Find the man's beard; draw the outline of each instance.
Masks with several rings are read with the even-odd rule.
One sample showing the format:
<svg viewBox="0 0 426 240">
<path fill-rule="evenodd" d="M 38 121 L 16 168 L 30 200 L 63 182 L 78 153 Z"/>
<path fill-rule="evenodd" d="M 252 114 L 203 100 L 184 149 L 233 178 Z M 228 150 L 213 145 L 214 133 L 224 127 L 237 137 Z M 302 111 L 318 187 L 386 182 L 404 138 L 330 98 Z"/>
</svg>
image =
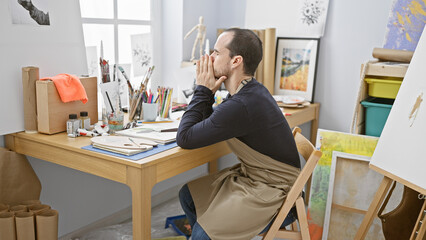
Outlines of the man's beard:
<svg viewBox="0 0 426 240">
<path fill-rule="evenodd" d="M 230 73 L 230 68 L 228 67 L 223 68 L 225 69 L 216 70 L 215 68 L 214 73 L 214 75 L 216 79 L 218 79 L 223 76 L 229 77 Z"/>
</svg>

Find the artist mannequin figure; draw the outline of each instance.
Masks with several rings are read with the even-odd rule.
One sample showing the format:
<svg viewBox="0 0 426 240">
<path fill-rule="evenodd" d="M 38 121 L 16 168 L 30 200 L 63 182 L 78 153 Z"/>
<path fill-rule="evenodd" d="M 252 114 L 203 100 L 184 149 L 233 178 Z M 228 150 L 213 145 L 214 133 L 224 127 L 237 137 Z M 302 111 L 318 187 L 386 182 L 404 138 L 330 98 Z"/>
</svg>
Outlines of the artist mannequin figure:
<svg viewBox="0 0 426 240">
<path fill-rule="evenodd" d="M 191 29 L 185 36 L 184 39 L 186 40 L 189 36 L 190 34 L 196 30 L 198 30 L 198 32 L 195 40 L 193 45 L 191 57 L 190 61 L 194 61 L 195 57 L 195 53 L 197 42 L 199 45 L 200 57 L 200 59 L 203 54 L 203 47 L 206 35 L 206 27 L 203 23 L 203 18 L 201 15 L 199 18 L 199 24 L 198 24 Z"/>
<path fill-rule="evenodd" d="M 196 179 L 183 186 L 179 193 L 180 202 L 192 229 L 192 240 L 219 239 L 247 240 L 267 230 L 290 189 L 300 172 L 300 160 L 291 130 L 281 111 L 268 90 L 253 77 L 257 67 L 262 58 L 262 42 L 252 31 L 245 29 L 228 29 L 219 36 L 214 47 L 214 51 L 210 56 L 204 55 L 196 63 L 196 89 L 186 112 L 182 117 L 177 136 L 177 145 L 187 149 L 198 148 L 224 141 L 239 159 L 241 163 L 213 174 Z M 227 98 L 213 110 L 214 95 L 223 81 L 229 93 Z M 295 209 L 291 209 L 282 226 L 288 225 L 295 220 Z"/>
</svg>

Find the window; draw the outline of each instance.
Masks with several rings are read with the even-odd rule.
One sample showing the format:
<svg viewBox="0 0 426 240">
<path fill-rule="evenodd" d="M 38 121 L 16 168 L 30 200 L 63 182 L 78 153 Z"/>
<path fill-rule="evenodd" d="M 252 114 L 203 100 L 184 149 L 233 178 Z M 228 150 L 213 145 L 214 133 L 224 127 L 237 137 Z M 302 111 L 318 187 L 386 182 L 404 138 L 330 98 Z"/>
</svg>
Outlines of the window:
<svg viewBox="0 0 426 240">
<path fill-rule="evenodd" d="M 138 34 L 150 34 L 152 30 L 151 0 L 80 0 L 80 5 L 85 43 L 87 50 L 87 55 L 97 60 L 94 64 L 89 64 L 89 74 L 99 76 L 99 58 L 103 53 L 103 58 L 109 61 L 110 70 L 115 63 L 126 65 L 127 64 L 132 64 L 132 59 L 131 36 Z M 132 65 L 126 74 L 131 78 L 134 85 L 141 80 L 143 76 L 134 76 L 134 70 Z M 103 51 L 101 52 L 101 41 Z"/>
<path fill-rule="evenodd" d="M 110 72 L 112 74 L 114 64 L 119 64 L 123 67 L 134 86 L 139 85 L 146 70 L 149 66 L 141 64 L 143 67 L 135 67 L 135 63 L 141 65 L 132 55 L 135 54 L 135 43 L 143 39 L 149 39 L 149 46 L 151 54 L 151 61 L 149 65 L 154 65 L 153 60 L 155 54 L 160 54 L 159 51 L 155 52 L 154 45 L 159 44 L 152 41 L 153 17 L 153 9 L 152 5 L 156 5 L 155 0 L 79 0 L 81 12 L 83 31 L 89 68 L 89 75 L 93 76 L 97 76 L 100 83 L 100 74 L 99 59 L 101 55 L 109 62 Z M 143 36 L 139 38 L 134 35 Z M 111 80 L 114 78 L 111 74 Z"/>
</svg>

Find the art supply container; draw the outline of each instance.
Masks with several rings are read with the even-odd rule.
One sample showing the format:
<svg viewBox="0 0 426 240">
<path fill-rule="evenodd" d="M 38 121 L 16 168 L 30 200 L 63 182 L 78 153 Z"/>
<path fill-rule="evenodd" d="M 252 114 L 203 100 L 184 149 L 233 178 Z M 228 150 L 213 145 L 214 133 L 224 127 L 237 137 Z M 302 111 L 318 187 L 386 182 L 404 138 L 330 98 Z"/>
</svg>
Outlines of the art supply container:
<svg viewBox="0 0 426 240">
<path fill-rule="evenodd" d="M 80 128 L 83 129 L 90 130 L 90 118 L 88 117 L 88 113 L 87 111 L 84 111 L 80 112 L 80 119 L 79 117 L 80 123 Z"/>
<path fill-rule="evenodd" d="M 380 98 L 382 98 L 395 99 L 402 83 L 402 78 L 396 78 L 388 77 L 384 78 L 376 77 L 367 77 L 364 79 L 368 84 L 368 92 L 369 96 Z"/>
<path fill-rule="evenodd" d="M 76 137 L 77 129 L 78 129 L 80 125 L 80 121 L 77 118 L 77 114 L 69 114 L 69 119 L 66 123 L 67 129 L 67 133 L 69 137 Z"/>
<path fill-rule="evenodd" d="M 368 98 L 361 102 L 365 109 L 365 134 L 372 136 L 380 137 L 382 131 L 386 122 L 394 101 L 393 99 L 373 98 Z"/>
<path fill-rule="evenodd" d="M 158 105 L 155 103 L 143 103 L 142 109 L 143 113 L 143 121 L 151 122 L 156 120 L 157 116 Z"/>
<path fill-rule="evenodd" d="M 123 127 L 124 113 L 120 111 L 121 112 L 114 112 L 107 114 L 108 120 L 108 124 L 110 131 L 110 133 L 114 133 L 116 131 L 121 130 L 125 127 Z"/>
</svg>

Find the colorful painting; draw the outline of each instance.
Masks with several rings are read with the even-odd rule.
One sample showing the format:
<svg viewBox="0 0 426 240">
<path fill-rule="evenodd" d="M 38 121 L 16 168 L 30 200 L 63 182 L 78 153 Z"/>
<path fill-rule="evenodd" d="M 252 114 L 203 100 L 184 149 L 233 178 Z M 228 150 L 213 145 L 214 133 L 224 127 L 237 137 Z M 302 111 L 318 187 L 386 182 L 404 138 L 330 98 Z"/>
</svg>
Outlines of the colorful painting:
<svg viewBox="0 0 426 240">
<path fill-rule="evenodd" d="M 274 95 L 291 96 L 296 96 L 304 98 L 307 101 L 313 101 L 314 93 L 314 87 L 319 45 L 319 39 L 299 38 L 285 38 L 279 37 L 277 40 L 276 69 L 274 84 Z"/>
<path fill-rule="evenodd" d="M 282 63 L 280 83 L 280 88 L 282 89 L 302 91 L 306 92 L 307 88 L 309 68 L 309 61 L 311 54 L 311 49 L 294 49 L 284 48 L 283 51 Z"/>
<path fill-rule="evenodd" d="M 317 149 L 322 150 L 322 156 L 312 175 L 312 182 L 308 208 L 308 218 L 310 235 L 312 240 L 318 240 L 322 238 L 326 208 L 327 198 L 328 192 L 333 151 L 337 151 L 347 153 L 370 157 L 372 156 L 378 141 L 378 138 L 369 136 L 352 134 L 325 130 L 319 129 L 317 137 Z"/>
<path fill-rule="evenodd" d="M 385 40 L 384 48 L 414 51 L 415 50 L 424 27 L 426 20 L 426 1 L 422 0 L 394 0 L 393 6 L 390 14 L 387 26 L 387 32 Z"/>
</svg>

